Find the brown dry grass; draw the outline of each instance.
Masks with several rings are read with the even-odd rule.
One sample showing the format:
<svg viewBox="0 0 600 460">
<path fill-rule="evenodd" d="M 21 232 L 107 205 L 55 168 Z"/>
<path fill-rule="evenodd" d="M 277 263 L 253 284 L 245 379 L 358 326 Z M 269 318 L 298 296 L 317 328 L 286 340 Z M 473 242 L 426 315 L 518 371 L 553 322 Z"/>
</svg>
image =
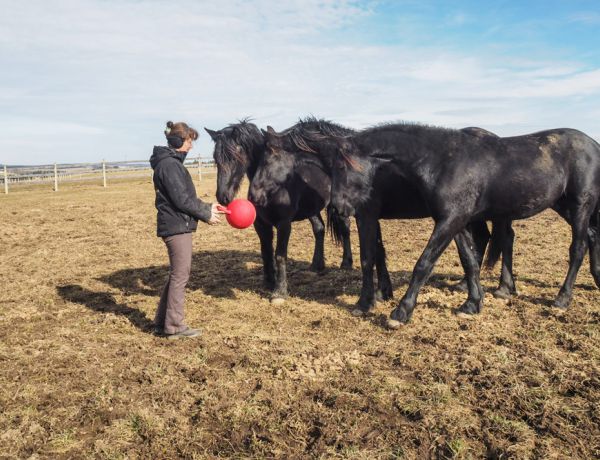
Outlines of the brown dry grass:
<svg viewBox="0 0 600 460">
<path fill-rule="evenodd" d="M 337 270 L 342 250 L 327 243 L 328 273 L 318 277 L 307 271 L 313 243 L 308 222 L 295 224 L 290 247 L 290 299 L 284 306 L 271 307 L 262 288 L 258 242 L 252 230 L 201 226 L 194 239 L 195 253 L 186 309 L 188 322 L 205 330 L 202 339 L 171 343 L 147 333 L 166 273 L 166 250 L 154 234 L 153 190 L 148 180 L 114 184 L 106 190 L 89 184 L 63 185 L 59 194 L 44 188 L 22 189 L 0 198 L 0 306 L 0 458 L 28 458 L 251 458 L 591 458 L 600 456 L 600 296 L 585 264 L 580 273 L 572 309 L 560 317 L 548 312 L 546 305 L 554 297 L 566 272 L 569 228 L 550 212 L 516 225 L 516 272 L 520 296 L 508 304 L 487 296 L 485 311 L 474 321 L 459 320 L 450 313 L 465 297 L 449 288 L 462 274 L 454 247 L 445 253 L 430 284 L 424 289 L 411 324 L 393 333 L 380 326 L 394 304 L 384 303 L 368 319 L 356 319 L 348 313 L 358 294 L 361 273 Z M 431 229 L 430 221 L 385 221 L 383 229 L 397 299 L 403 292 L 413 265 Z M 204 182 L 199 192 L 210 200 L 214 192 L 214 180 Z M 495 285 L 494 274 L 483 277 L 486 289 Z M 355 267 L 359 257 L 354 230 Z"/>
</svg>

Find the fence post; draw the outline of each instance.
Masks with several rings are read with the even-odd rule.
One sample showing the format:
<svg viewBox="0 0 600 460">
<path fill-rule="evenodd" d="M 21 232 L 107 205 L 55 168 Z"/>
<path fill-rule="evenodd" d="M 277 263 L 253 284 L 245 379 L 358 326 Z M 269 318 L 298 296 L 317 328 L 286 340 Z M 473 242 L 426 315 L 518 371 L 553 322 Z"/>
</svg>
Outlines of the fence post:
<svg viewBox="0 0 600 460">
<path fill-rule="evenodd" d="M 198 161 L 198 178 L 200 183 L 202 180 L 202 173 L 201 169 L 202 167 L 202 163 L 200 155 L 199 154 Z"/>
<path fill-rule="evenodd" d="M 103 158 L 102 163 L 103 183 L 103 187 L 105 188 L 107 187 L 107 183 L 106 172 L 105 160 Z"/>
<path fill-rule="evenodd" d="M 8 194 L 9 190 L 8 189 L 8 180 L 7 167 L 8 166 L 4 165 L 4 188 L 5 194 Z"/>
<path fill-rule="evenodd" d="M 55 162 L 54 167 L 54 191 L 57 192 L 58 190 L 58 176 L 57 169 L 57 165 Z"/>
</svg>

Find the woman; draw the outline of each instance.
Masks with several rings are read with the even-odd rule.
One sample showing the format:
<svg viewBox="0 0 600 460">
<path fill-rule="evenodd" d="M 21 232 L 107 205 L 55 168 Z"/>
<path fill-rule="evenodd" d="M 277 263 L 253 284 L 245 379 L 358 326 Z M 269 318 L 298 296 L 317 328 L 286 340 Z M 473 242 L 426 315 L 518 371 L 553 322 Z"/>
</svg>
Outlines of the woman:
<svg viewBox="0 0 600 460">
<path fill-rule="evenodd" d="M 187 326 L 184 322 L 184 302 L 185 288 L 190 276 L 192 256 L 192 234 L 196 229 L 198 220 L 214 225 L 220 222 L 216 203 L 211 205 L 198 199 L 192 179 L 184 163 L 187 154 L 192 147 L 192 143 L 198 138 L 198 132 L 183 122 L 174 123 L 169 121 L 165 130 L 168 146 L 155 146 L 150 161 L 154 173 L 153 178 L 156 194 L 155 204 L 157 209 L 157 235 L 163 238 L 168 251 L 170 266 L 169 278 L 163 290 L 154 321 L 156 334 L 172 339 L 200 336 L 200 331 Z"/>
</svg>

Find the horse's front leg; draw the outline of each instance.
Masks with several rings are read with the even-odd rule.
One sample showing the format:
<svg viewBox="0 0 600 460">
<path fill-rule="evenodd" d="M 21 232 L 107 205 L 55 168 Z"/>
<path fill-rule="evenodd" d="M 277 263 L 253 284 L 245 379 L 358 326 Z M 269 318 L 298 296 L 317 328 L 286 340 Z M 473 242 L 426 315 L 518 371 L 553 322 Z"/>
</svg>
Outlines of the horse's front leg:
<svg viewBox="0 0 600 460">
<path fill-rule="evenodd" d="M 374 308 L 376 303 L 375 296 L 373 274 L 376 253 L 377 227 L 378 223 L 376 219 L 370 217 L 362 218 L 356 218 L 359 236 L 362 277 L 362 285 L 360 297 L 356 306 L 352 313 L 354 316 L 361 316 Z"/>
<path fill-rule="evenodd" d="M 259 218 L 257 218 L 254 223 L 254 228 L 259 237 L 261 248 L 261 254 L 263 262 L 263 280 L 265 288 L 269 290 L 273 290 L 275 286 L 275 264 L 273 250 L 273 227 Z"/>
<path fill-rule="evenodd" d="M 350 233 L 350 219 L 346 217 L 342 219 L 340 216 L 340 224 L 342 240 L 343 248 L 343 255 L 341 264 L 340 269 L 352 269 L 353 263 L 351 244 Z"/>
<path fill-rule="evenodd" d="M 381 227 L 379 221 L 377 223 L 377 229 L 376 254 L 375 259 L 378 283 L 376 294 L 376 300 L 388 300 L 393 298 L 393 291 L 389 273 L 386 264 L 386 255 L 382 237 Z"/>
<path fill-rule="evenodd" d="M 415 265 L 407 291 L 396 308 L 392 312 L 388 321 L 388 327 L 395 329 L 408 322 L 412 314 L 416 304 L 419 291 L 428 278 L 432 270 L 435 263 L 459 230 L 465 226 L 466 222 L 455 219 L 446 219 L 436 222 L 433 232 L 423 252 Z"/>
<path fill-rule="evenodd" d="M 288 295 L 287 284 L 287 253 L 289 240 L 291 232 L 291 222 L 284 222 L 277 225 L 277 240 L 275 254 L 276 271 L 275 288 L 271 298 L 271 303 L 278 305 L 283 304 Z"/>
<path fill-rule="evenodd" d="M 315 239 L 315 244 L 312 262 L 310 266 L 310 270 L 318 273 L 323 272 L 325 268 L 324 251 L 325 225 L 320 213 L 313 216 L 309 217 Z"/>
</svg>

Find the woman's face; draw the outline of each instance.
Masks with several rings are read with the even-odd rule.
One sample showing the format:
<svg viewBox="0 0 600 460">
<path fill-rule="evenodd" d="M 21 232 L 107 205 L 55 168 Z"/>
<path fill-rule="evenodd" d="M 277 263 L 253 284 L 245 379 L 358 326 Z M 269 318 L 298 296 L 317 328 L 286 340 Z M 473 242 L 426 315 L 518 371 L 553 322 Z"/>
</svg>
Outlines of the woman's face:
<svg viewBox="0 0 600 460">
<path fill-rule="evenodd" d="M 185 140 L 181 148 L 177 149 L 179 151 L 188 152 L 192 149 L 193 145 L 193 140 L 190 138 L 189 138 Z"/>
</svg>

